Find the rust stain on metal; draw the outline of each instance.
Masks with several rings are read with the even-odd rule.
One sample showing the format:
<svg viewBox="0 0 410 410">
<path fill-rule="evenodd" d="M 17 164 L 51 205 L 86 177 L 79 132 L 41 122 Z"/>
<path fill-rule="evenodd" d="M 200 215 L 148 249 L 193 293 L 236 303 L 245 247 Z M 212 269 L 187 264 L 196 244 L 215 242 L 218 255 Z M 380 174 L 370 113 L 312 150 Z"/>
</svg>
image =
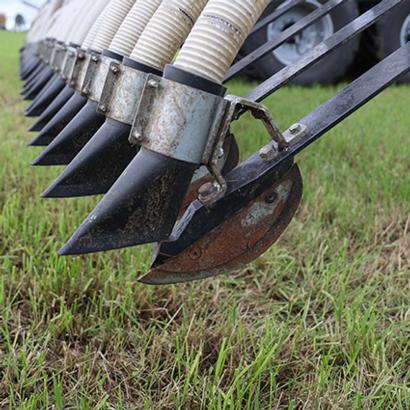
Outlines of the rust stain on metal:
<svg viewBox="0 0 410 410">
<path fill-rule="evenodd" d="M 249 263 L 268 250 L 280 237 L 294 216 L 302 198 L 303 186 L 299 169 L 296 164 L 283 179 L 264 192 L 250 204 L 238 212 L 228 220 L 178 255 L 169 259 L 162 265 L 152 270 L 142 278 L 144 282 L 162 284 L 194 280 L 217 275 L 222 273 L 236 270 Z"/>
</svg>

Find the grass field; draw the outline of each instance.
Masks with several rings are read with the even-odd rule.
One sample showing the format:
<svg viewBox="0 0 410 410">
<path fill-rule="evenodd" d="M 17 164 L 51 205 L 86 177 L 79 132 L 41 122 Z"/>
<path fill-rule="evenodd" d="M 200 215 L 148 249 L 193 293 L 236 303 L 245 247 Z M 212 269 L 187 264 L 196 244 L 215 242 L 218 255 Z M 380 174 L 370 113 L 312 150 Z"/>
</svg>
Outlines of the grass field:
<svg viewBox="0 0 410 410">
<path fill-rule="evenodd" d="M 280 242 L 243 272 L 182 286 L 150 287 L 138 284 L 135 278 L 149 266 L 149 248 L 134 249 L 72 259 L 59 258 L 55 253 L 99 200 L 41 200 L 39 195 L 61 170 L 32 168 L 28 165 L 40 151 L 25 146 L 32 137 L 26 130 L 33 120 L 23 119 L 26 103 L 19 100 L 17 52 L 23 38 L 14 34 L 0 33 L 0 409 L 383 409 L 410 409 L 410 88 L 392 87 L 297 158 L 305 178 L 305 192 L 301 209 Z M 266 102 L 283 129 L 335 94 L 336 88 L 287 88 L 277 93 Z M 267 141 L 263 130 L 248 119 L 234 127 L 245 157 Z M 242 94 L 251 86 L 234 82 L 231 91 Z"/>
</svg>

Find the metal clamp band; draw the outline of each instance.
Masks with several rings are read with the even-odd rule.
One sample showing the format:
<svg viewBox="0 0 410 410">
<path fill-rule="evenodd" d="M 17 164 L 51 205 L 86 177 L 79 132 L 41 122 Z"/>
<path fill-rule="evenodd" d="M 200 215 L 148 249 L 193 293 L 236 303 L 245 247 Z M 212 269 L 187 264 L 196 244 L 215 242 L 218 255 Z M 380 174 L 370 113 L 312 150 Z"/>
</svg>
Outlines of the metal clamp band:
<svg viewBox="0 0 410 410">
<path fill-rule="evenodd" d="M 131 133 L 131 140 L 136 142 L 150 150 L 181 161 L 197 164 L 208 164 L 212 156 L 215 144 L 217 140 L 228 102 L 224 98 L 172 81 L 163 78 L 159 80 L 148 74 Z"/>
<path fill-rule="evenodd" d="M 98 109 L 100 113 L 105 115 L 109 118 L 131 126 L 134 120 L 145 85 L 148 74 L 135 69 L 131 67 L 112 62 L 109 70 L 101 97 Z M 161 78 L 151 74 L 151 79 L 159 82 Z"/>
<path fill-rule="evenodd" d="M 55 54 L 57 49 L 57 45 L 55 43 L 54 45 L 50 46 L 43 51 L 43 61 L 47 64 L 51 65 L 54 59 Z"/>
</svg>

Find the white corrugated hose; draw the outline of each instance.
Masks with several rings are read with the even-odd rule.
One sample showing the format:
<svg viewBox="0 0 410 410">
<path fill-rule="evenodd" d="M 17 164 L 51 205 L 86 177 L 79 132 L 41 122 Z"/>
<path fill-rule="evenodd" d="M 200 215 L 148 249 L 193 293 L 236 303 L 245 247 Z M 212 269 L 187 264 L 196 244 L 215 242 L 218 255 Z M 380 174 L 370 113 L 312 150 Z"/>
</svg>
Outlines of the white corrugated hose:
<svg viewBox="0 0 410 410">
<path fill-rule="evenodd" d="M 112 51 L 124 56 L 129 56 L 134 48 L 144 30 L 160 4 L 162 0 L 137 0 L 117 32 L 109 48 Z"/>
<path fill-rule="evenodd" d="M 162 70 L 164 66 L 172 60 L 178 49 L 185 40 L 206 4 L 208 0 L 164 0 L 145 29 L 131 55 L 132 59 L 156 68 Z"/>
<path fill-rule="evenodd" d="M 175 62 L 176 66 L 186 71 L 212 80 L 221 83 L 247 37 L 268 4 L 271 0 L 210 0 L 198 20 L 184 45 Z"/>
<path fill-rule="evenodd" d="M 74 25 L 70 34 L 70 42 L 81 45 L 88 34 L 92 28 L 95 22 L 102 13 L 105 8 L 109 2 L 109 0 L 95 0 L 91 2 L 91 6 L 87 11 L 82 13 L 80 24 Z"/>
<path fill-rule="evenodd" d="M 82 48 L 86 50 L 91 48 L 93 44 L 95 38 L 103 22 L 108 9 L 112 0 L 110 0 L 110 1 L 106 6 L 102 12 L 95 21 L 90 29 L 81 45 L 82 45 Z"/>
<path fill-rule="evenodd" d="M 135 2 L 135 0 L 114 0 L 109 3 L 108 7 L 104 13 L 104 19 L 92 44 L 92 49 L 96 51 L 101 52 L 109 47 L 115 35 L 118 31 L 122 23 L 131 9 Z"/>
</svg>

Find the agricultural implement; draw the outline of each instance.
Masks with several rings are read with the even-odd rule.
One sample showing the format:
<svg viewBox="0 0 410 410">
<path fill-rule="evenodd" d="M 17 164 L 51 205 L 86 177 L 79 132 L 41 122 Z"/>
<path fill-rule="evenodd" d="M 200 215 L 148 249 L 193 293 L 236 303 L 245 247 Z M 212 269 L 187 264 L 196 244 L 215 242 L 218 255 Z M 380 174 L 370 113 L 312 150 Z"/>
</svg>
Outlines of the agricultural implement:
<svg viewBox="0 0 410 410">
<path fill-rule="evenodd" d="M 103 194 L 102 200 L 59 252 L 63 255 L 78 255 L 146 244 L 156 243 L 151 268 L 139 281 L 150 284 L 166 284 L 196 280 L 239 269 L 254 260 L 272 246 L 285 230 L 296 213 L 302 197 L 303 183 L 295 156 L 408 72 L 410 68 L 410 43 L 406 43 L 347 86 L 328 101 L 284 131 L 279 129 L 267 108 L 261 104 L 263 100 L 320 62 L 333 51 L 345 45 L 408 0 L 383 0 L 309 51 L 299 60 L 285 67 L 244 96 L 226 95 L 225 83 L 280 47 L 348 1 L 344 0 L 329 0 L 247 55 L 237 57 L 244 42 L 294 8 L 301 1 L 287 1 L 266 16 L 260 17 L 270 2 L 266 0 L 123 0 L 99 1 L 87 5 L 89 13 L 84 13 L 84 2 L 73 0 L 69 2 L 51 2 L 44 7 L 21 54 L 21 77 L 26 82 L 21 95 L 32 102 L 25 114 L 39 117 L 30 130 L 39 132 L 30 145 L 47 147 L 33 163 L 38 166 L 67 165 L 62 173 L 42 195 L 47 198 L 64 198 Z M 266 127 L 267 144 L 247 160 L 239 163 L 238 146 L 230 125 L 248 112 Z"/>
</svg>

